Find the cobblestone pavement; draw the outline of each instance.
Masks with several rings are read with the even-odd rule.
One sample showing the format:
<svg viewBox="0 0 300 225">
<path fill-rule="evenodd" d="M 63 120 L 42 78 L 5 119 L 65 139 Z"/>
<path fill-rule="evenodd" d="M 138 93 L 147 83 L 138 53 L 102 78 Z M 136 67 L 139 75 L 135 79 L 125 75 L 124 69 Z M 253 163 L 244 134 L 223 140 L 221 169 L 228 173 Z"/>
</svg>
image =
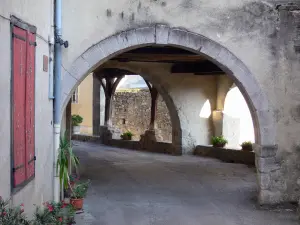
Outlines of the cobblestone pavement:
<svg viewBox="0 0 300 225">
<path fill-rule="evenodd" d="M 91 143 L 74 142 L 74 149 L 81 162 L 80 172 L 83 179 L 90 179 L 92 183 L 85 201 L 84 208 L 85 213 L 77 215 L 77 225 L 85 225 L 203 225 L 294 225 L 299 224 L 293 206 L 278 207 L 266 210 L 257 206 L 255 199 L 257 193 L 256 189 L 255 170 L 244 165 L 223 163 L 217 160 L 192 156 L 171 156 L 159 154 L 146 153 L 109 147 Z"/>
</svg>

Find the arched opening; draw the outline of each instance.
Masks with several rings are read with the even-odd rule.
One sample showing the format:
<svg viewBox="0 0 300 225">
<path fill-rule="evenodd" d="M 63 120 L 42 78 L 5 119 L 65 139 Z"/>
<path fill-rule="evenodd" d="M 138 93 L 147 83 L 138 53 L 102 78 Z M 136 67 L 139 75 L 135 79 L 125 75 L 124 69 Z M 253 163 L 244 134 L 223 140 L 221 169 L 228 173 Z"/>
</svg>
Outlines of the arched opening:
<svg viewBox="0 0 300 225">
<path fill-rule="evenodd" d="M 229 145 L 233 147 L 239 147 L 243 142 L 250 141 L 253 143 L 255 143 L 254 129 L 251 114 L 247 104 L 244 98 L 241 93 L 237 87 L 232 87 L 229 91 L 226 96 L 224 106 L 223 132 L 225 137 L 229 140 Z"/>
<path fill-rule="evenodd" d="M 238 87 L 243 95 L 249 107 L 252 116 L 255 129 L 255 133 L 257 165 L 258 169 L 257 174 L 259 182 L 259 202 L 266 203 L 274 200 L 270 200 L 270 193 L 264 188 L 266 184 L 262 184 L 262 172 L 266 174 L 265 166 L 273 166 L 264 164 L 267 157 L 273 156 L 276 152 L 275 133 L 273 119 L 268 110 L 268 101 L 252 73 L 238 58 L 227 49 L 217 43 L 202 36 L 176 28 L 172 28 L 162 25 L 156 25 L 127 31 L 117 34 L 106 39 L 93 46 L 80 56 L 66 71 L 63 82 L 63 92 L 61 99 L 63 103 L 62 109 L 64 109 L 77 85 L 91 72 L 109 60 L 123 53 L 136 49 L 148 46 L 170 46 L 186 50 L 194 53 L 198 57 L 203 56 L 210 64 L 209 69 L 212 65 L 222 69 L 214 72 L 223 72 L 229 76 L 235 83 Z M 174 104 L 173 100 L 175 95 L 180 99 L 180 93 L 173 94 L 173 83 L 163 77 L 165 70 L 157 71 L 154 76 L 153 73 L 155 67 L 149 68 L 142 67 L 130 62 L 128 66 L 131 71 L 135 70 L 139 74 L 145 74 L 158 89 L 161 89 L 162 95 L 168 107 L 173 104 L 173 108 L 170 112 L 173 128 L 173 144 L 176 148 L 180 149 L 194 145 L 194 138 L 191 134 L 188 129 L 182 129 L 182 118 L 190 119 L 190 112 L 185 110 L 186 104 L 179 105 Z M 191 111 L 199 118 L 199 105 Z M 179 71 L 183 68 L 178 64 L 173 70 Z M 194 124 L 186 122 L 187 127 L 192 127 Z M 177 77 L 179 81 L 185 82 L 184 78 Z M 162 69 L 170 69 L 167 65 Z M 190 98 L 186 98 L 185 101 L 189 102 Z"/>
<path fill-rule="evenodd" d="M 112 124 L 123 133 L 129 131 L 133 133 L 133 140 L 139 141 L 141 137 L 149 127 L 151 116 L 151 94 L 149 89 L 144 79 L 139 75 L 130 75 L 128 74 L 122 79 L 117 88 L 113 99 L 112 108 Z M 172 125 L 167 106 L 160 95 L 158 95 L 157 98 L 156 117 L 154 122 L 156 134 L 156 140 L 160 142 L 172 142 Z"/>
</svg>

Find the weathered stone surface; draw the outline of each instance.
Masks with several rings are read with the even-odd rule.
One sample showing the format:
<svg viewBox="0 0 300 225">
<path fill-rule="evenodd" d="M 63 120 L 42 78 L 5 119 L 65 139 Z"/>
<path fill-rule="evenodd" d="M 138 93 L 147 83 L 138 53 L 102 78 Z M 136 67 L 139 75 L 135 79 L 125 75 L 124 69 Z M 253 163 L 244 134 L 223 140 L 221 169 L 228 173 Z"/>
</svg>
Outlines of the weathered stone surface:
<svg viewBox="0 0 300 225">
<path fill-rule="evenodd" d="M 168 44 L 170 28 L 166 25 L 163 25 L 159 24 L 157 25 L 156 26 L 156 44 Z"/>
<path fill-rule="evenodd" d="M 261 190 L 268 190 L 271 186 L 271 178 L 269 174 L 263 173 L 259 173 L 258 176 L 258 183 Z"/>
<path fill-rule="evenodd" d="M 249 165 L 255 166 L 255 156 L 254 152 L 250 152 L 239 150 L 230 149 L 224 148 L 218 148 L 211 146 L 203 146 L 199 145 L 195 148 L 194 153 L 196 155 L 203 156 L 207 157 L 216 158 L 229 163 L 237 163 Z"/>
<path fill-rule="evenodd" d="M 141 135 L 145 133 L 148 128 L 150 123 L 151 101 L 151 97 L 149 91 L 146 89 L 142 89 L 140 90 L 125 90 L 121 90 L 115 93 L 113 101 L 113 111 L 112 120 L 113 126 L 117 127 L 122 133 L 127 131 L 131 131 L 134 135 L 132 140 L 139 140 Z M 155 125 L 156 123 L 156 130 L 158 141 L 165 142 L 172 142 L 172 126 L 170 117 L 169 112 L 165 103 L 161 97 L 158 97 L 157 110 Z"/>
<path fill-rule="evenodd" d="M 255 144 L 253 146 L 254 151 L 258 157 L 265 158 L 271 157 L 275 157 L 276 155 L 277 149 L 278 151 L 278 146 L 274 145 L 275 146 L 263 146 Z"/>
<path fill-rule="evenodd" d="M 282 192 L 278 191 L 260 190 L 259 194 L 258 201 L 261 205 L 270 205 L 279 204 L 277 203 L 282 202 Z"/>
<path fill-rule="evenodd" d="M 275 157 L 271 157 L 265 158 L 256 157 L 256 166 L 259 172 L 263 173 L 267 173 L 278 170 L 280 169 L 280 165 L 278 161 L 277 161 Z"/>
</svg>

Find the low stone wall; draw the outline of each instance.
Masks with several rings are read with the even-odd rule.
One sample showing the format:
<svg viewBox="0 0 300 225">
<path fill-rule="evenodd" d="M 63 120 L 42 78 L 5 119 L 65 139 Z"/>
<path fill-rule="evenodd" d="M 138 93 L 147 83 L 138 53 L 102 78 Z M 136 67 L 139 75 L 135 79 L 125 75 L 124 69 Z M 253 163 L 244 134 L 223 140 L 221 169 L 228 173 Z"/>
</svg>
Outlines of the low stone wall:
<svg viewBox="0 0 300 225">
<path fill-rule="evenodd" d="M 95 136 L 80 134 L 73 134 L 72 136 L 72 140 L 74 140 L 86 142 L 86 141 L 93 142 L 101 142 L 100 136 Z"/>
<path fill-rule="evenodd" d="M 195 150 L 194 151 L 194 155 L 197 155 L 207 157 L 216 158 L 229 163 L 237 163 L 256 166 L 255 165 L 255 154 L 254 152 L 250 152 L 239 150 L 230 149 L 222 148 L 218 148 L 210 146 L 197 146 Z"/>
<path fill-rule="evenodd" d="M 115 147 L 141 151 L 159 153 L 177 155 L 174 151 L 174 147 L 173 147 L 172 143 L 159 142 L 150 143 L 152 144 L 146 147 L 143 147 L 140 141 L 131 141 L 116 139 L 112 139 L 107 141 L 106 145 Z M 98 136 L 91 136 L 79 134 L 77 135 L 72 135 L 72 140 L 91 142 L 97 142 L 102 143 L 101 138 Z"/>
<path fill-rule="evenodd" d="M 119 140 L 113 139 L 109 141 L 108 145 L 116 147 L 129 149 L 142 151 L 149 152 L 159 153 L 168 154 L 173 154 L 173 146 L 171 143 L 167 143 L 161 142 L 152 143 L 151 147 L 143 148 L 140 142 L 141 141 L 133 141 Z"/>
</svg>

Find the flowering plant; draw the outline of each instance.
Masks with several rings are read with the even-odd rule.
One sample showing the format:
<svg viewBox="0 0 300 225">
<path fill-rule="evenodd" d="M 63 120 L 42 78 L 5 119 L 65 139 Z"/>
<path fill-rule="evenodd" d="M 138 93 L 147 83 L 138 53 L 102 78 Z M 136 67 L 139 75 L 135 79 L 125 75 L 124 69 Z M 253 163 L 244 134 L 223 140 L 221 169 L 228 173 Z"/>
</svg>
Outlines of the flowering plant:
<svg viewBox="0 0 300 225">
<path fill-rule="evenodd" d="M 63 201 L 58 203 L 52 202 L 48 202 L 44 203 L 44 207 L 42 208 L 37 208 L 35 213 L 34 216 L 34 220 L 33 225 L 63 225 L 70 225 L 75 223 L 74 218 L 75 211 L 72 206 L 72 205 L 68 204 Z"/>
<path fill-rule="evenodd" d="M 0 224 L 3 225 L 28 225 L 30 224 L 26 217 L 23 213 L 24 213 L 24 208 L 23 210 L 24 205 L 22 203 L 20 206 L 16 207 L 9 207 L 9 201 L 4 201 L 1 196 L 0 199 Z"/>
<path fill-rule="evenodd" d="M 17 207 L 9 207 L 9 201 L 5 201 L 0 197 L 0 225 L 70 225 L 75 224 L 74 216 L 75 212 L 72 205 L 64 202 L 63 201 L 58 203 L 52 202 L 47 202 L 43 204 L 43 207 L 37 207 L 35 212 L 33 216 L 33 220 L 28 220 L 24 214 L 23 204 Z"/>
</svg>

